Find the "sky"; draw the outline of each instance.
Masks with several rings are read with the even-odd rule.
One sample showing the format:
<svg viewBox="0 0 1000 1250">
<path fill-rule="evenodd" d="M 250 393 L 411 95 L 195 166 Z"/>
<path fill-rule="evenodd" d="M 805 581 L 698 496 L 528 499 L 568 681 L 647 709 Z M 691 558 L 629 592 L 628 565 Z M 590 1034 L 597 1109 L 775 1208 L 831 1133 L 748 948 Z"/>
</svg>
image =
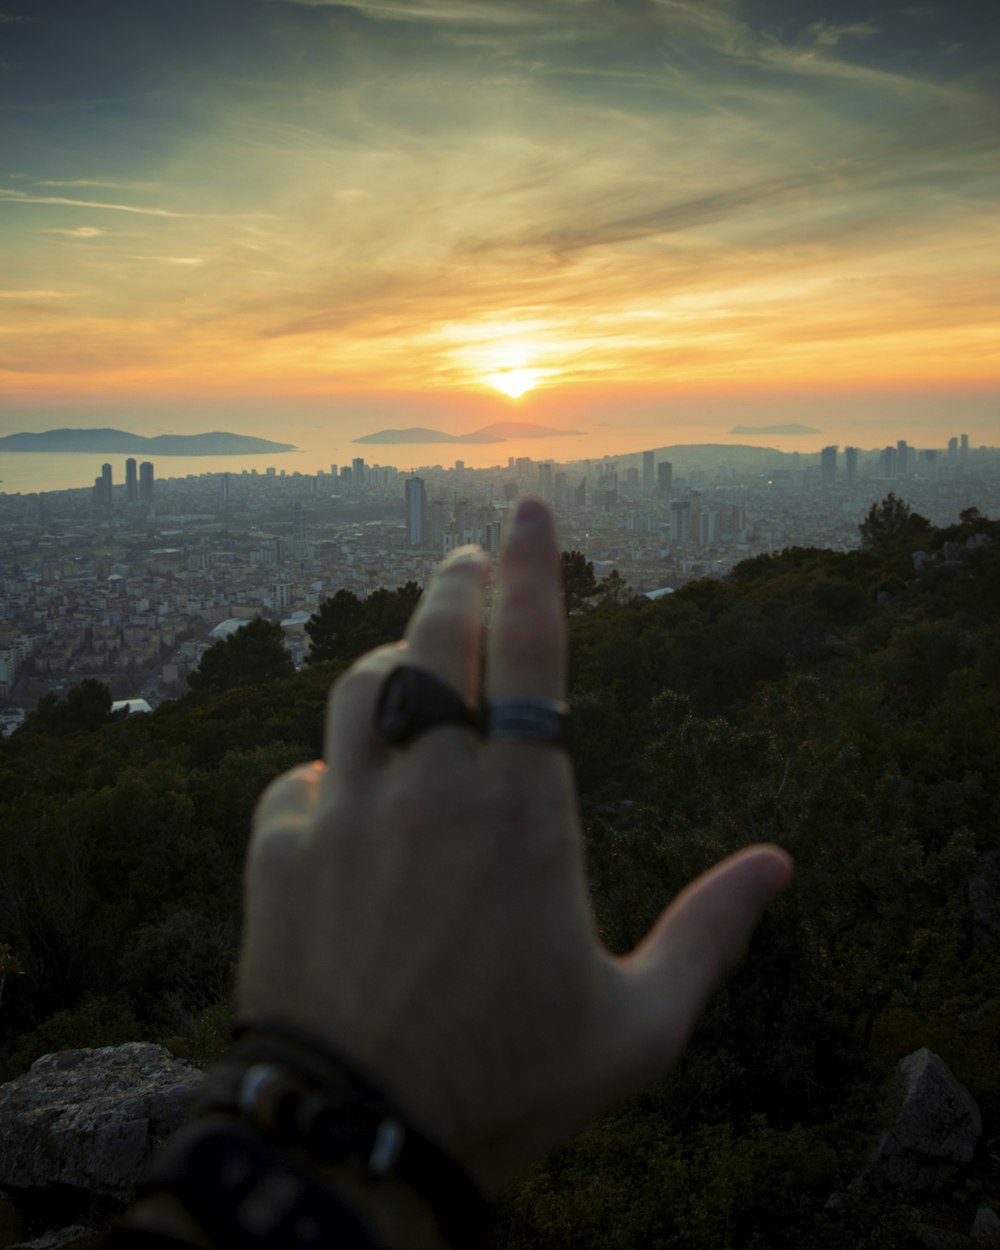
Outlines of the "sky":
<svg viewBox="0 0 1000 1250">
<path fill-rule="evenodd" d="M 457 432 L 502 419 L 640 436 L 680 411 L 710 433 L 742 419 L 806 420 L 818 410 L 835 442 L 839 417 L 895 412 L 938 441 L 970 424 L 974 441 L 1000 443 L 1000 4 L 971 0 L 874 6 L 851 0 L 170 0 L 0 0 L 0 423 L 7 431 L 111 423 L 142 433 L 229 428 L 293 440 L 300 425 L 346 439 L 387 426 L 425 425 Z"/>
</svg>

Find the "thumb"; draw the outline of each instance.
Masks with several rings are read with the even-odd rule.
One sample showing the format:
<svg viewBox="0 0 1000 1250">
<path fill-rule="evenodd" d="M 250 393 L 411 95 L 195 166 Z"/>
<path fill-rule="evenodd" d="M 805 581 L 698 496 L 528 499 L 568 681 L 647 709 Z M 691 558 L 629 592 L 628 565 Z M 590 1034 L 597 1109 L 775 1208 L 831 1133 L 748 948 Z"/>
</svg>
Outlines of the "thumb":
<svg viewBox="0 0 1000 1250">
<path fill-rule="evenodd" d="M 691 882 L 661 915 L 645 939 L 624 961 L 633 989 L 634 1022 L 638 1026 L 639 1040 L 647 1045 L 652 1074 L 660 1075 L 678 1059 L 709 997 L 722 977 L 744 954 L 754 928 L 765 906 L 782 892 L 792 876 L 792 859 L 778 846 L 763 844 L 742 849 Z"/>
</svg>

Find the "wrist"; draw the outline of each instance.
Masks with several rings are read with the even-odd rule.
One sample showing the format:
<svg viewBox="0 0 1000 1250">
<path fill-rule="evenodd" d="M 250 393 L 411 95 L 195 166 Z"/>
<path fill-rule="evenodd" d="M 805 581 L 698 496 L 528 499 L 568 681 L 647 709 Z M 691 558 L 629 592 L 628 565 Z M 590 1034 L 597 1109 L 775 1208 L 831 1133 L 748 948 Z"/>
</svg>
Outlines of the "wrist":
<svg viewBox="0 0 1000 1250">
<path fill-rule="evenodd" d="M 162 1231 L 194 1246 L 257 1246 L 309 1250 L 328 1243 L 365 1250 L 442 1250 L 482 1242 L 486 1206 L 467 1174 L 404 1120 L 402 1113 L 351 1066 L 321 1043 L 278 1024 L 244 1030 L 224 1060 L 210 1072 L 197 1100 L 198 1117 L 181 1130 L 154 1161 L 126 1221 L 128 1227 Z"/>
</svg>

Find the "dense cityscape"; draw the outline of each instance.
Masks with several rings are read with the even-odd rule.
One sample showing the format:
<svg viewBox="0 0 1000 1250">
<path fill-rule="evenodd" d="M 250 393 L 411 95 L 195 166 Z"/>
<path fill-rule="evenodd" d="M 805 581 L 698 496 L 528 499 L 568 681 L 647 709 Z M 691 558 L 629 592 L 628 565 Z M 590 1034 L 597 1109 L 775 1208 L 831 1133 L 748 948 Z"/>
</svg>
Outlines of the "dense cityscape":
<svg viewBox="0 0 1000 1250">
<path fill-rule="evenodd" d="M 309 644 L 304 625 L 324 601 L 342 588 L 364 597 L 376 588 L 423 582 L 437 561 L 455 546 L 474 542 L 497 555 L 511 502 L 526 491 L 550 500 L 557 514 L 564 549 L 582 552 L 600 578 L 615 570 L 633 594 L 655 597 L 698 577 L 724 578 L 740 560 L 796 545 L 846 550 L 859 546 L 858 526 L 871 504 L 893 492 L 936 525 L 949 524 L 968 506 L 994 516 L 1000 507 L 1000 451 L 974 447 L 960 434 L 945 449 L 918 450 L 904 440 L 878 451 L 829 447 L 818 453 L 785 453 L 763 448 L 696 444 L 563 464 L 517 456 L 492 469 L 434 465 L 407 472 L 358 459 L 305 474 L 273 467 L 159 480 L 152 462 L 107 463 L 92 488 L 0 497 L 3 560 L 0 570 L 0 699 L 4 732 L 9 732 L 46 691 L 63 691 L 88 676 L 108 683 L 115 698 L 144 708 L 181 693 L 207 647 L 257 615 L 281 622 L 292 659 L 303 664 Z"/>
</svg>

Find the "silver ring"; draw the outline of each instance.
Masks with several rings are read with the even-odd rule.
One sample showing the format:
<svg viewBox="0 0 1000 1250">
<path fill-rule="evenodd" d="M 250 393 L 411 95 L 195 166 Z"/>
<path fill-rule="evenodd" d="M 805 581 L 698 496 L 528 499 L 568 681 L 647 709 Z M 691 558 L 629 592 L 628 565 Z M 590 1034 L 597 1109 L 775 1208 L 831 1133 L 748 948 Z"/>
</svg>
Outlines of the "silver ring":
<svg viewBox="0 0 1000 1250">
<path fill-rule="evenodd" d="M 484 721 L 484 737 L 490 741 L 547 744 L 565 746 L 569 719 L 568 703 L 546 697 L 496 698 L 487 704 Z"/>
</svg>

